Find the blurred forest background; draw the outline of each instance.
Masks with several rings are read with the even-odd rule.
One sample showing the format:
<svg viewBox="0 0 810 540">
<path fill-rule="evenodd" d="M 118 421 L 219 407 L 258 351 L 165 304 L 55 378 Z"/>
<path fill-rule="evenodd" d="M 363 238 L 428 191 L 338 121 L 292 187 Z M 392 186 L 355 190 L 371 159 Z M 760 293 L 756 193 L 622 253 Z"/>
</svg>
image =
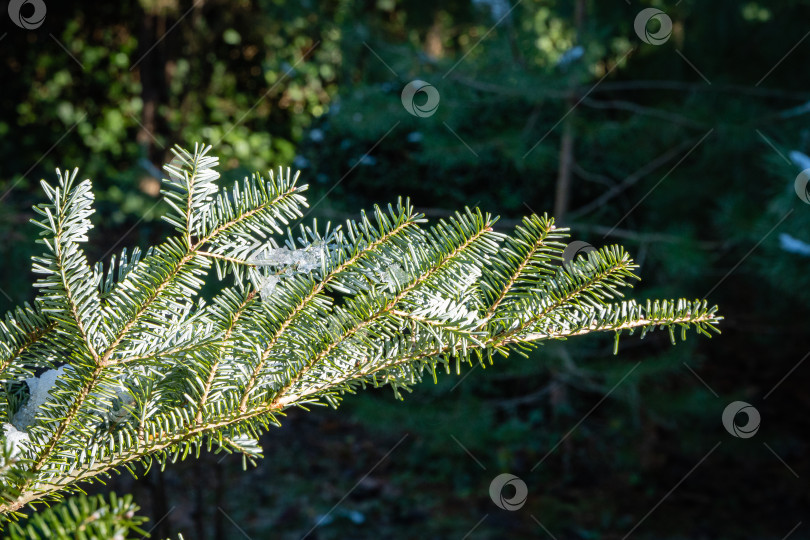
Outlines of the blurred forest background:
<svg viewBox="0 0 810 540">
<path fill-rule="evenodd" d="M 722 334 L 710 341 L 693 335 L 673 348 L 665 332 L 622 339 L 617 357 L 609 335 L 548 344 L 526 358 L 516 356 L 421 385 L 401 403 L 386 389 L 349 397 L 340 410 L 291 411 L 285 426 L 264 436 L 265 461 L 243 474 L 240 456 L 210 456 L 171 465 L 136 481 L 123 474 L 92 490 L 132 491 L 151 520 L 153 538 L 184 532 L 187 538 L 538 538 L 573 539 L 648 538 L 809 538 L 810 408 L 807 324 L 810 295 L 810 208 L 793 189 L 797 173 L 810 166 L 809 0 L 756 1 L 428 0 L 140 0 L 136 2 L 46 2 L 48 15 L 40 28 L 24 30 L 0 10 L 0 311 L 33 298 L 30 258 L 36 251 L 31 206 L 42 200 L 39 178 L 54 179 L 54 167 L 77 167 L 93 181 L 98 201 L 90 260 L 158 242 L 168 231 L 159 194 L 160 169 L 174 144 L 213 143 L 226 181 L 282 165 L 301 169 L 312 207 L 307 219 L 341 221 L 372 205 L 407 196 L 432 219 L 475 204 L 500 215 L 506 231 L 524 214 L 550 212 L 580 241 L 625 245 L 642 267 L 635 296 L 706 298 L 723 313 Z M 528 486 L 527 504 L 516 512 L 500 510 L 489 497 L 490 480 L 504 471 L 520 477 Z M 761 428 L 752 438 L 735 438 L 721 425 L 721 412 L 736 399 L 752 404 L 761 414 Z M 441 98 L 435 114 L 419 118 L 405 111 L 399 93 L 416 78 L 434 85 Z M 672 23 L 670 35 L 658 16 L 640 36 L 634 27 L 635 16 L 648 7 L 658 7 Z"/>
</svg>

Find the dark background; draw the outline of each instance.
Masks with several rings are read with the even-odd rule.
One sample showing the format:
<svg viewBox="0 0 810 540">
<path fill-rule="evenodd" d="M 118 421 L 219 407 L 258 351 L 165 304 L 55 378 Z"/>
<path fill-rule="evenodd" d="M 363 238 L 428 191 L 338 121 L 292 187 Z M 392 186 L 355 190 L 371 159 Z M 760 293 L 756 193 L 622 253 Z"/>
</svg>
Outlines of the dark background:
<svg viewBox="0 0 810 540">
<path fill-rule="evenodd" d="M 634 297 L 705 298 L 722 309 L 722 335 L 709 340 L 694 334 L 673 348 L 665 332 L 623 338 L 615 357 L 610 335 L 550 343 L 526 358 L 517 356 L 424 383 L 401 403 L 386 389 L 349 397 L 339 410 L 292 411 L 283 427 L 264 436 L 265 460 L 243 473 L 239 456 L 202 456 L 132 481 L 127 472 L 108 481 L 111 489 L 134 492 L 157 538 L 182 531 L 187 538 L 571 538 L 809 538 L 808 353 L 810 206 L 797 197 L 793 179 L 807 166 L 798 152 L 810 154 L 810 28 L 810 2 L 655 2 L 672 22 L 672 34 L 660 45 L 645 43 L 634 30 L 634 18 L 651 2 L 578 0 L 429 1 L 425 0 L 303 1 L 142 0 L 138 2 L 46 2 L 48 16 L 39 28 L 21 29 L 0 9 L 0 311 L 32 298 L 30 258 L 36 251 L 31 206 L 42 200 L 38 179 L 54 179 L 54 167 L 74 168 L 93 180 L 98 205 L 89 250 L 90 260 L 158 242 L 170 229 L 160 220 L 159 169 L 173 144 L 214 143 L 226 181 L 281 165 L 301 168 L 315 218 L 339 221 L 404 194 L 432 219 L 473 204 L 500 215 L 505 232 L 524 214 L 549 211 L 575 238 L 599 246 L 621 242 L 642 266 Z M 528 502 L 516 512 L 500 510 L 489 497 L 490 481 L 505 471 L 527 483 Z M 753 406 L 762 416 L 759 431 L 751 438 L 733 437 L 720 423 L 724 408 L 737 399 Z M 416 78 L 431 83 L 441 95 L 435 115 L 408 115 L 399 98 L 404 85 Z"/>
</svg>

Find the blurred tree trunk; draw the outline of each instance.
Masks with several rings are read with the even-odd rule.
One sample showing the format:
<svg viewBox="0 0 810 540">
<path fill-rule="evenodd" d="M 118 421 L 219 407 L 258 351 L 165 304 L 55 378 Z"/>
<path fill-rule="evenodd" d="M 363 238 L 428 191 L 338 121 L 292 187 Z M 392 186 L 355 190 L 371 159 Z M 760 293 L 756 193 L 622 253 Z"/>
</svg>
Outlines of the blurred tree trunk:
<svg viewBox="0 0 810 540">
<path fill-rule="evenodd" d="M 576 107 L 576 97 L 573 90 L 577 85 L 576 77 L 571 78 L 572 88 L 566 103 L 566 112 L 571 111 L 563 124 L 563 132 L 560 144 L 558 174 L 555 193 L 554 216 L 562 224 L 569 206 L 572 178 L 572 170 L 574 166 L 574 157 L 575 135 L 573 124 L 574 107 Z M 575 18 L 576 38 L 574 42 L 574 46 L 578 45 L 581 39 L 582 28 L 585 14 L 585 0 L 577 0 L 575 7 Z"/>
<path fill-rule="evenodd" d="M 164 158 L 162 150 L 156 147 L 155 140 L 156 135 L 163 132 L 166 123 L 159 118 L 160 106 L 168 103 L 168 91 L 166 79 L 166 66 L 167 62 L 165 33 L 166 29 L 166 16 L 164 12 L 144 13 L 139 34 L 138 58 L 140 62 L 137 66 L 140 78 L 143 109 L 139 128 L 136 139 L 143 149 L 143 155 L 153 163 L 162 163 Z M 156 11 L 161 8 L 151 8 Z"/>
<path fill-rule="evenodd" d="M 437 11 L 434 18 L 434 22 L 426 34 L 424 48 L 426 54 L 434 60 L 441 58 L 444 54 L 443 33 L 443 25 L 438 11 Z"/>
<path fill-rule="evenodd" d="M 569 206 L 569 198 L 571 186 L 572 172 L 574 161 L 574 134 L 571 120 L 569 117 L 564 123 L 563 133 L 560 145 L 559 156 L 559 165 L 555 196 L 554 211 L 554 215 L 557 220 L 562 223 Z M 571 98 L 567 103 L 571 103 Z"/>
</svg>

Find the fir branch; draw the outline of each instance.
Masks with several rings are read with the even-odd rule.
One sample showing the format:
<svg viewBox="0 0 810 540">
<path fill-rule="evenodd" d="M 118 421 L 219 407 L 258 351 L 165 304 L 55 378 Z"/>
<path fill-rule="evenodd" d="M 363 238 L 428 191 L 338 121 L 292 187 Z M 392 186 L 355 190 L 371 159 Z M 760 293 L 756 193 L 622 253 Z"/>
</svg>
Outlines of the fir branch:
<svg viewBox="0 0 810 540">
<path fill-rule="evenodd" d="M 400 214 L 392 229 L 379 208 L 374 209 L 378 223 L 383 233 L 377 236 L 363 214 L 364 231 L 368 242 L 325 274 L 320 281 L 313 280 L 309 291 L 302 297 L 300 301 L 281 322 L 262 352 L 260 360 L 255 367 L 249 379 L 239 405 L 240 411 L 244 412 L 251 392 L 273 348 L 289 326 L 302 311 L 311 304 L 314 299 L 344 272 L 355 265 L 362 258 L 394 238 L 409 227 L 413 227 L 421 219 L 421 215 L 414 215 L 407 206 L 404 210 L 400 207 Z M 357 226 L 349 222 L 348 231 L 357 231 Z"/>
<path fill-rule="evenodd" d="M 38 512 L 32 516 L 24 526 L 14 522 L 10 525 L 7 538 L 11 540 L 42 540 L 47 539 L 66 540 L 70 538 L 92 538 L 123 539 L 130 531 L 140 535 L 149 535 L 138 526 L 146 522 L 147 518 L 135 515 L 139 508 L 133 501 L 131 494 L 120 498 L 114 492 L 107 496 L 99 495 L 93 496 L 81 495 L 58 505 Z"/>
<path fill-rule="evenodd" d="M 41 469 L 65 432 L 74 420 L 82 405 L 98 383 L 103 369 L 118 362 L 109 360 L 128 333 L 144 315 L 149 307 L 181 272 L 186 264 L 195 259 L 198 250 L 220 234 L 262 212 L 294 196 L 298 191 L 293 181 L 284 187 L 288 189 L 282 191 L 273 199 L 258 202 L 255 207 L 218 226 L 194 245 L 181 257 L 170 268 L 147 296 L 138 309 L 113 338 L 112 342 L 100 358 L 97 353 L 92 354 L 97 366 L 86 380 L 49 439 L 37 456 L 32 470 L 36 473 Z M 149 256 L 140 266 L 127 275 L 127 279 L 138 272 L 138 268 L 152 268 L 144 264 L 151 262 Z M 187 178 L 188 185 L 193 185 L 193 178 Z M 120 283 L 116 291 L 124 289 Z M 273 193 L 272 189 L 264 193 Z"/>
<path fill-rule="evenodd" d="M 52 204 L 40 206 L 47 253 L 34 261 L 43 274 L 41 297 L 33 308 L 19 309 L 0 326 L 0 373 L 4 380 L 16 380 L 36 366 L 67 362 L 25 434 L 30 442 L 16 449 L 6 444 L 0 472 L 8 482 L 0 495 L 0 513 L 10 515 L 31 502 L 52 500 L 75 488 L 76 481 L 95 479 L 115 468 L 175 459 L 214 446 L 252 458 L 261 455 L 255 440 L 290 407 L 325 402 L 336 406 L 342 395 L 363 386 L 389 384 L 397 393 L 443 365 L 449 373 L 450 360 L 472 362 L 471 357 L 521 351 L 538 342 L 600 331 L 647 331 L 666 328 L 674 340 L 674 330 L 691 328 L 708 336 L 721 318 L 704 301 L 612 302 L 635 276 L 633 260 L 618 247 L 603 248 L 582 261 L 558 267 L 566 230 L 556 229 L 548 216 L 526 218 L 510 237 L 492 231 L 493 218 L 470 209 L 426 230 L 418 226 L 425 220 L 406 203 L 366 215 L 322 236 L 316 229 L 303 228 L 297 243 L 288 228 L 288 248 L 268 247 L 267 238 L 299 216 L 306 202 L 289 169 L 266 181 L 258 174 L 220 193 L 208 147 L 197 146 L 194 153 L 178 150 L 179 161 L 170 166 L 165 195 L 173 210 L 167 218 L 180 233 L 145 253 L 121 254 L 116 281 L 114 257 L 106 274 L 101 262 L 91 271 L 76 243 L 86 240 L 91 198 L 88 181 L 71 188 L 74 176 L 61 177 L 58 189 L 44 186 Z M 213 265 L 221 279 L 232 268 L 236 286 L 224 288 L 209 306 L 197 297 Z M 270 279 L 269 286 L 246 287 L 244 277 Z M 254 258 L 257 248 L 267 249 L 265 259 Z M 9 396 L 2 397 L 0 409 L 5 415 Z"/>
<path fill-rule="evenodd" d="M 533 294 L 524 299 L 525 303 L 505 310 L 503 318 L 517 322 L 513 328 L 499 334 L 492 342 L 492 346 L 497 347 L 519 334 L 557 310 L 573 302 L 578 307 L 591 305 L 593 301 L 583 296 L 587 294 L 597 301 L 601 301 L 604 296 L 620 295 L 615 289 L 616 285 L 627 286 L 626 277 L 638 279 L 631 271 L 636 267 L 627 254 L 621 250 L 605 248 L 591 255 L 595 260 L 586 267 L 591 275 L 586 277 L 576 265 L 569 265 L 569 269 L 560 269 L 555 277 L 549 278 L 543 282 L 545 286 L 539 294 Z M 534 315 L 524 320 L 518 313 L 528 313 L 531 307 Z"/>
<path fill-rule="evenodd" d="M 83 253 L 76 244 L 87 240 L 87 233 L 92 227 L 88 218 L 94 211 L 92 207 L 93 197 L 90 181 L 86 180 L 74 186 L 78 168 L 69 175 L 57 169 L 58 185 L 54 188 L 43 181 L 42 185 L 51 202 L 36 206 L 34 210 L 45 218 L 40 221 L 33 221 L 44 230 L 41 234 L 49 236 L 40 241 L 48 248 L 45 254 L 34 258 L 33 271 L 45 275 L 34 284 L 44 292 L 40 299 L 44 311 L 61 327 L 63 336 L 69 337 L 74 328 L 78 330 L 78 344 L 89 352 L 95 362 L 100 362 L 96 345 L 91 338 L 91 334 L 101 337 L 102 342 L 106 332 L 101 316 L 100 303 L 97 290 L 86 287 L 86 281 L 94 279 Z M 95 329 L 102 330 L 96 335 Z"/>
<path fill-rule="evenodd" d="M 391 312 L 396 305 L 419 286 L 426 282 L 431 277 L 445 269 L 446 265 L 464 253 L 479 242 L 488 234 L 492 234 L 492 223 L 488 218 L 483 219 L 479 213 L 476 218 L 474 231 L 466 230 L 462 227 L 452 227 L 460 222 L 454 221 L 451 226 L 440 226 L 437 230 L 447 231 L 455 229 L 457 233 L 454 239 L 458 244 L 451 247 L 450 251 L 444 254 L 430 267 L 408 284 L 396 295 L 381 307 L 367 316 L 345 329 L 343 333 L 316 354 L 297 370 L 295 375 L 283 386 L 276 393 L 271 403 L 277 405 L 283 403 L 287 406 L 292 403 L 284 400 L 285 394 L 301 381 L 305 375 L 339 345 L 362 329 L 381 317 Z"/>
<path fill-rule="evenodd" d="M 4 321 L 0 321 L 0 383 L 12 380 L 15 376 L 7 371 L 14 365 L 16 360 L 47 336 L 56 328 L 56 322 L 49 320 L 40 310 L 36 302 L 33 308 L 27 304 L 23 307 L 18 308 L 14 311 L 7 313 Z M 35 361 L 35 357 L 27 361 Z"/>
<path fill-rule="evenodd" d="M 550 233 L 555 230 L 554 221 L 545 216 L 541 218 L 531 216 L 523 219 L 523 226 L 516 227 L 514 236 L 507 237 L 506 244 L 500 253 L 502 257 L 496 260 L 489 270 L 489 274 L 493 279 L 487 283 L 495 295 L 484 317 L 485 323 L 490 321 L 502 302 L 506 300 L 515 287 L 525 276 L 527 268 L 534 263 L 540 266 L 549 264 L 546 260 L 533 261 L 536 255 L 545 249 L 550 251 L 556 248 L 556 251 L 561 252 L 563 245 L 559 243 L 547 243 Z M 566 229 L 557 229 L 555 234 L 551 236 L 552 240 L 561 238 Z"/>
<path fill-rule="evenodd" d="M 257 295 L 257 291 L 252 291 L 245 296 L 244 300 L 240 303 L 235 311 L 230 314 L 228 325 L 222 339 L 223 343 L 223 349 L 218 356 L 217 361 L 211 366 L 208 377 L 205 382 L 202 395 L 197 406 L 197 412 L 195 416 L 195 422 L 200 425 L 203 420 L 203 412 L 207 401 L 219 366 L 223 358 L 232 333 L 240 318 Z"/>
</svg>

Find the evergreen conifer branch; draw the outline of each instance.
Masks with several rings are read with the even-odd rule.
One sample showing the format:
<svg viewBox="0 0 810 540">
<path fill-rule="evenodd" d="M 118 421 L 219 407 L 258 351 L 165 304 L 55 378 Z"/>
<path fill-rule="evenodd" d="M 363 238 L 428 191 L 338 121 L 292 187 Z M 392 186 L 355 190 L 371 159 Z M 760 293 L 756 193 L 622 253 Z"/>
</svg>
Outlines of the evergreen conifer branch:
<svg viewBox="0 0 810 540">
<path fill-rule="evenodd" d="M 42 356 L 36 353 L 36 346 L 49 335 L 57 323 L 50 320 L 40 311 L 38 303 L 33 306 L 26 304 L 11 312 L 7 313 L 4 320 L 0 322 L 0 384 L 4 384 L 10 381 L 18 379 L 24 374 L 31 375 L 31 368 L 48 365 Z M 0 394 L 0 409 L 6 404 L 6 394 Z M 20 361 L 15 362 L 18 358 L 24 358 Z"/>
<path fill-rule="evenodd" d="M 14 522 L 9 527 L 7 539 L 12 540 L 67 540 L 76 538 L 89 539 L 101 538 L 118 539 L 128 537 L 130 532 L 141 535 L 149 535 L 138 526 L 148 520 L 135 514 L 140 508 L 133 502 L 131 494 L 120 498 L 113 492 L 107 497 L 99 495 L 93 497 L 81 495 L 37 513 L 23 526 Z"/>
<path fill-rule="evenodd" d="M 240 453 L 249 460 L 262 456 L 257 438 L 290 407 L 339 403 L 343 396 L 367 385 L 390 385 L 397 394 L 438 369 L 492 358 L 493 353 L 523 352 L 543 341 L 602 331 L 629 332 L 667 328 L 673 338 L 677 327 L 711 335 L 721 318 L 703 301 L 649 301 L 642 305 L 622 298 L 620 289 L 631 286 L 636 266 L 627 253 L 617 246 L 603 248 L 575 261 L 562 261 L 567 233 L 546 216 L 529 216 L 508 236 L 493 230 L 494 218 L 470 208 L 426 229 L 424 217 L 403 200 L 334 229 L 302 226 L 297 239 L 288 227 L 307 205 L 295 175 L 281 169 L 267 179 L 257 174 L 220 191 L 209 146 L 196 145 L 193 153 L 177 148 L 162 190 L 171 208 L 166 218 L 178 234 L 142 254 L 138 249 L 91 268 L 79 246 L 87 240 L 93 199 L 89 181 L 75 182 L 76 173 L 58 173 L 58 186 L 42 185 L 50 202 L 37 206 L 46 252 L 33 260 L 40 294 L 34 304 L 13 310 L 0 325 L 0 410 L 5 438 L 0 456 L 0 510 L 7 519 L 28 503 L 52 500 L 77 489 L 77 482 L 101 478 L 120 466 L 132 470 L 137 461 L 147 466 L 210 449 Z M 209 303 L 200 298 L 200 289 L 214 267 L 219 278 L 234 277 Z M 11 394 L 10 388 L 25 381 L 32 393 L 25 404 Z M 51 368 L 38 378 L 31 377 L 37 368 Z M 281 248 L 274 237 L 287 233 Z"/>
</svg>

